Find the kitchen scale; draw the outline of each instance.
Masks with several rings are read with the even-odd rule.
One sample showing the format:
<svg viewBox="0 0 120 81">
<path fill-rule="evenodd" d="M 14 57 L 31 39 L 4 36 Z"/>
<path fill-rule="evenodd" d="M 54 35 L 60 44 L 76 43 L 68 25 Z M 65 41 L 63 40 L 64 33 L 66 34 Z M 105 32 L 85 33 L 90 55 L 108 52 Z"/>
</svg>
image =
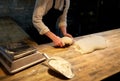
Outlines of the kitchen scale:
<svg viewBox="0 0 120 81">
<path fill-rule="evenodd" d="M 8 72 L 11 73 L 15 73 L 28 67 L 38 63 L 44 61 L 45 59 L 42 54 L 35 49 L 36 48 L 31 47 L 25 43 L 23 42 L 16 42 L 18 43 L 14 43 L 4 46 L 0 46 L 0 61 Z"/>
<path fill-rule="evenodd" d="M 6 69 L 10 74 L 18 72 L 26 68 L 41 62 L 45 60 L 45 58 L 40 52 L 39 53 L 37 49 L 32 46 L 31 46 L 26 42 L 24 42 L 24 40 L 29 39 L 31 38 L 22 30 L 22 28 L 17 25 L 12 19 L 8 18 L 1 18 L 0 21 L 0 63 L 5 67 L 5 71 Z"/>
</svg>

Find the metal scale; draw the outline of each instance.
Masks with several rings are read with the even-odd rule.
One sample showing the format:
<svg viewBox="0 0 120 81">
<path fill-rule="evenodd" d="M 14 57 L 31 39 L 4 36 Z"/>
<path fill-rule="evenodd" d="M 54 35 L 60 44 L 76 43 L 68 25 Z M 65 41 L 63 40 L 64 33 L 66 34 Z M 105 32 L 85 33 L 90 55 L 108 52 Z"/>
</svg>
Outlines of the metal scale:
<svg viewBox="0 0 120 81">
<path fill-rule="evenodd" d="M 2 31 L 0 31 L 1 34 L 3 32 L 4 35 L 0 35 L 0 38 L 3 38 L 1 39 L 0 40 L 0 62 L 10 74 L 18 72 L 26 68 L 36 64 L 45 60 L 45 57 L 33 47 L 28 44 L 27 43 L 22 40 L 24 40 L 30 37 L 16 24 L 16 23 L 9 18 L 4 18 L 6 19 L 0 19 L 0 23 L 2 27 L 0 27 Z M 10 27 L 11 31 L 8 31 Z M 3 21 L 4 23 L 4 24 L 2 23 Z"/>
</svg>

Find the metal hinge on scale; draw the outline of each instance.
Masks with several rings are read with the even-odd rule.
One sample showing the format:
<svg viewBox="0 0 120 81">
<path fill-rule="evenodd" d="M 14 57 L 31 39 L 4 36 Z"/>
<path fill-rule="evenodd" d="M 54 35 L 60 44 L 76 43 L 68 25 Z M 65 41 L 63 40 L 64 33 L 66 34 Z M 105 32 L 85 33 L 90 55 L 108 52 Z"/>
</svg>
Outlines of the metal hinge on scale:
<svg viewBox="0 0 120 81">
<path fill-rule="evenodd" d="M 44 56 L 33 47 L 30 46 L 24 42 L 16 42 L 18 43 L 5 44 L 7 45 L 0 46 L 0 61 L 1 63 L 10 74 L 15 73 L 24 69 L 28 67 L 43 61 L 46 59 Z"/>
</svg>

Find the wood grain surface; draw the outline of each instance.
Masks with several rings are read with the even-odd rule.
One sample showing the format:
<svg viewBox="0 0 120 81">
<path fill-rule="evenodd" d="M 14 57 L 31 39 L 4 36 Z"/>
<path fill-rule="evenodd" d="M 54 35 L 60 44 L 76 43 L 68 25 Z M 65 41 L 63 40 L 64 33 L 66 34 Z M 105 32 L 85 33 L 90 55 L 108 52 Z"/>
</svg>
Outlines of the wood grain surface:
<svg viewBox="0 0 120 81">
<path fill-rule="evenodd" d="M 37 45 L 29 41 L 29 43 L 35 46 L 41 53 L 45 53 L 50 57 L 54 56 L 58 56 L 63 58 L 72 64 L 72 69 L 75 75 L 72 79 L 68 79 L 57 73 L 51 70 L 50 69 L 46 64 L 46 61 L 35 65 L 24 70 L 15 74 L 11 75 L 6 74 L 1 68 L 0 71 L 0 81 L 99 81 L 110 76 L 115 74 L 119 72 L 120 72 L 120 29 L 114 29 L 112 30 L 96 33 L 94 33 L 94 35 L 98 35 L 103 36 L 106 40 L 107 38 L 108 43 L 108 47 L 104 49 L 100 50 L 97 50 L 91 53 L 85 54 L 81 54 L 78 52 L 74 50 L 73 46 L 74 44 L 66 48 L 54 48 L 52 43 L 45 44 L 39 45 Z M 80 38 L 90 36 L 88 35 L 84 35 L 86 36 L 80 36 L 73 39 L 75 40 L 79 40 Z"/>
</svg>

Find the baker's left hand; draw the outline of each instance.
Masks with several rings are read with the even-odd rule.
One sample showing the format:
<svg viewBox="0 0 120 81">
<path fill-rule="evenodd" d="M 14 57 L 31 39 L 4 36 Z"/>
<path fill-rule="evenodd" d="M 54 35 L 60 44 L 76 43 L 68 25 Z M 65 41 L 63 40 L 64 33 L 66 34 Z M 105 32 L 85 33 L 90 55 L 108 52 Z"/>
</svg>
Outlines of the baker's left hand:
<svg viewBox="0 0 120 81">
<path fill-rule="evenodd" d="M 63 35 L 71 38 L 73 38 L 71 34 L 67 33 Z"/>
</svg>

